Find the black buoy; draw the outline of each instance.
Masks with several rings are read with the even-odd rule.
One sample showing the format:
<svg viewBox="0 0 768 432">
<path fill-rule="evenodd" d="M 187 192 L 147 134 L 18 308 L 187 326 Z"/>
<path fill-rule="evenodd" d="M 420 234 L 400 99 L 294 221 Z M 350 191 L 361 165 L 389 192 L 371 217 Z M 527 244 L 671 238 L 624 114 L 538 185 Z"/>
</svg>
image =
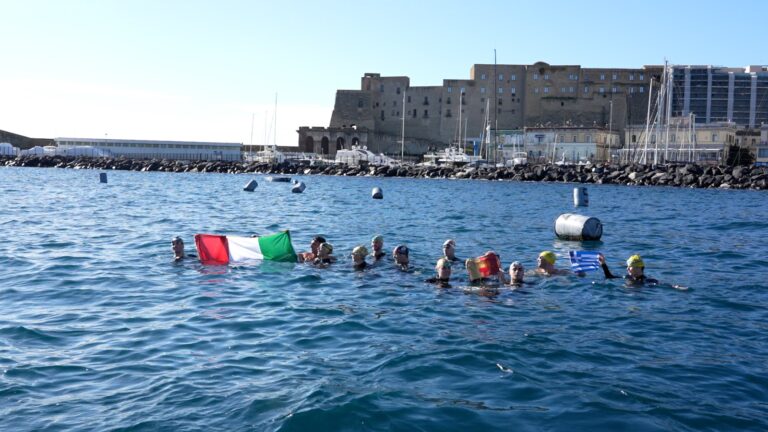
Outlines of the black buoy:
<svg viewBox="0 0 768 432">
<path fill-rule="evenodd" d="M 383 199 L 383 193 L 380 187 L 374 187 L 372 190 L 372 198 L 375 199 Z"/>
<path fill-rule="evenodd" d="M 252 178 L 246 185 L 243 190 L 246 191 L 251 192 L 255 191 L 254 190 L 258 185 L 258 184 L 255 179 L 254 181 Z"/>
<path fill-rule="evenodd" d="M 302 193 L 305 189 L 306 187 L 304 183 L 302 182 L 295 182 L 291 189 L 291 192 L 294 193 Z"/>
<path fill-rule="evenodd" d="M 107 173 L 100 173 L 100 183 L 108 183 L 107 177 Z"/>
</svg>

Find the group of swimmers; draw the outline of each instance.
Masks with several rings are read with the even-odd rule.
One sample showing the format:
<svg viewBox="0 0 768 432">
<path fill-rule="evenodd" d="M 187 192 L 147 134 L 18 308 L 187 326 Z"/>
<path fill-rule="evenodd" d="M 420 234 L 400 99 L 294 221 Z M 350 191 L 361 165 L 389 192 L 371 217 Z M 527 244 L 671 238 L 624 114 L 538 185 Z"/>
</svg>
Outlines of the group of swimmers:
<svg viewBox="0 0 768 432">
<path fill-rule="evenodd" d="M 472 284 L 498 283 L 502 285 L 520 286 L 525 283 L 526 272 L 522 262 L 513 261 L 508 268 L 508 273 L 504 272 L 499 255 L 491 250 L 478 258 L 495 261 L 494 272 L 488 277 L 479 276 L 473 269 L 478 260 L 471 258 L 463 260 Z M 449 286 L 454 263 L 463 261 L 456 256 L 456 242 L 449 238 L 442 244 L 443 254 L 437 261 L 435 267 L 436 275 L 425 281 L 442 286 Z M 325 267 L 338 259 L 332 255 L 333 247 L 323 236 L 314 237 L 310 245 L 310 251 L 299 254 L 299 261 Z M 527 274 L 531 276 L 552 276 L 573 274 L 569 269 L 556 268 L 557 255 L 551 251 L 543 251 L 538 255 L 536 268 Z M 639 255 L 633 255 L 627 261 L 626 273 L 623 277 L 627 283 L 632 285 L 659 284 L 656 279 L 646 277 L 644 273 L 645 267 L 643 260 Z M 393 263 L 401 270 L 409 271 L 409 248 L 402 244 L 395 247 L 392 252 Z M 369 250 L 363 244 L 353 248 L 351 255 L 354 270 L 363 270 L 369 265 L 365 258 L 369 256 Z M 383 236 L 377 235 L 372 238 L 370 255 L 374 262 L 385 257 Z M 611 273 L 604 258 L 600 253 L 598 259 L 606 279 L 622 278 Z M 574 273 L 578 276 L 583 276 L 583 273 Z"/>
<path fill-rule="evenodd" d="M 491 250 L 477 259 L 470 258 L 464 261 L 472 285 L 481 285 L 497 282 L 501 285 L 521 286 L 526 283 L 524 265 L 518 261 L 512 262 L 508 268 L 508 273 L 504 272 L 499 255 Z M 626 262 L 626 274 L 622 276 L 613 275 L 608 267 L 604 256 L 600 253 L 598 260 L 606 279 L 623 278 L 630 285 L 658 284 L 658 280 L 645 276 L 645 265 L 641 255 L 632 255 Z M 443 287 L 449 286 L 454 263 L 462 261 L 456 255 L 456 242 L 449 238 L 442 245 L 443 256 L 437 260 L 435 267 L 435 276 L 425 280 Z M 312 239 L 309 251 L 298 254 L 298 262 L 311 264 L 320 267 L 325 267 L 338 261 L 333 254 L 335 248 L 320 235 Z M 369 255 L 375 263 L 387 255 L 384 251 L 384 237 L 376 234 L 371 240 L 371 253 L 363 244 L 353 248 L 351 254 L 353 269 L 362 270 L 371 265 L 365 260 Z M 526 274 L 530 276 L 553 276 L 574 274 L 582 277 L 584 273 L 573 273 L 569 270 L 556 267 L 557 255 L 551 251 L 544 251 L 538 254 L 536 268 Z M 395 266 L 402 271 L 408 271 L 410 267 L 408 246 L 402 244 L 393 248 L 392 255 Z M 175 260 L 179 260 L 193 255 L 185 254 L 183 240 L 179 237 L 174 237 L 171 242 Z M 491 273 L 483 277 L 476 270 L 478 259 L 490 262 Z"/>
</svg>

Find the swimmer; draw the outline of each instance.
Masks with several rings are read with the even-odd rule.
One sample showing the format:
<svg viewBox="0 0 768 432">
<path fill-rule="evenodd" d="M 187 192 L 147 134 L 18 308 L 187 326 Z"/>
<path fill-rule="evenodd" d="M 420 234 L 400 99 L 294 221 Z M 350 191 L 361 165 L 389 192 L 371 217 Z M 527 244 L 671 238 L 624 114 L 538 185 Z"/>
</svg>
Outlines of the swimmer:
<svg viewBox="0 0 768 432">
<path fill-rule="evenodd" d="M 565 275 L 571 273 L 567 270 L 563 269 L 557 269 L 555 266 L 556 256 L 553 252 L 549 251 L 544 251 L 539 254 L 537 261 L 537 268 L 534 270 L 535 274 L 547 276 L 560 275 Z"/>
<path fill-rule="evenodd" d="M 316 265 L 328 265 L 336 261 L 336 257 L 331 255 L 333 251 L 333 247 L 330 243 L 324 242 L 319 245 L 317 255 L 313 262 Z"/>
<path fill-rule="evenodd" d="M 384 241 L 382 235 L 377 235 L 372 238 L 371 243 L 372 252 L 371 255 L 373 256 L 374 260 L 378 260 L 386 256 L 386 254 L 383 250 Z"/>
<path fill-rule="evenodd" d="M 526 283 L 524 279 L 524 274 L 525 270 L 523 265 L 519 261 L 515 261 L 510 264 L 509 271 L 509 278 L 500 271 L 500 281 L 504 284 L 510 285 L 518 287 Z"/>
<path fill-rule="evenodd" d="M 404 245 L 399 245 L 394 248 L 392 255 L 396 265 L 400 270 L 407 271 L 409 268 L 409 249 Z"/>
<path fill-rule="evenodd" d="M 363 246 L 358 246 L 353 249 L 351 254 L 353 261 L 353 268 L 356 270 L 362 270 L 366 268 L 368 264 L 365 260 L 365 258 L 368 254 L 368 250 Z"/>
<path fill-rule="evenodd" d="M 320 244 L 326 243 L 326 239 L 321 236 L 317 236 L 313 238 L 310 244 L 310 251 L 301 253 L 298 254 L 298 262 L 313 262 L 318 255 Z"/>
<path fill-rule="evenodd" d="M 451 274 L 451 269 L 452 263 L 447 257 L 443 257 L 438 260 L 436 264 L 435 269 L 437 273 L 436 277 L 433 277 L 426 280 L 426 282 L 436 284 L 441 287 L 450 287 L 449 282 Z"/>
<path fill-rule="evenodd" d="M 452 239 L 447 239 L 443 244 L 443 251 L 444 257 L 453 262 L 461 261 L 456 257 L 455 252 L 455 241 Z"/>
<path fill-rule="evenodd" d="M 172 244 L 172 250 L 174 254 L 174 260 L 177 261 L 183 260 L 186 256 L 184 249 L 184 243 L 181 237 L 177 236 L 172 239 L 171 246 Z"/>
<path fill-rule="evenodd" d="M 626 262 L 627 268 L 626 273 L 623 277 L 628 285 L 642 285 L 647 284 L 654 285 L 658 285 L 658 280 L 646 277 L 644 273 L 644 262 L 640 255 L 632 255 Z M 598 255 L 598 260 L 603 270 L 606 279 L 621 278 L 622 276 L 613 275 L 610 271 L 606 263 L 605 258 L 602 254 Z"/>
</svg>

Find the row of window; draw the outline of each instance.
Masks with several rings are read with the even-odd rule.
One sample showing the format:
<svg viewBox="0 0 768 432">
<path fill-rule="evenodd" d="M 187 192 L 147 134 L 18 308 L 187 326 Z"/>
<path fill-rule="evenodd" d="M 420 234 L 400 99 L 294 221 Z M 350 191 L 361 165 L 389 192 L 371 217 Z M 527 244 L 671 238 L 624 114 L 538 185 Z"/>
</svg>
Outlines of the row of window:
<svg viewBox="0 0 768 432">
<path fill-rule="evenodd" d="M 62 142 L 59 144 L 66 146 L 81 146 L 106 147 L 115 148 L 119 147 L 124 148 L 156 148 L 186 149 L 205 150 L 239 150 L 239 148 L 225 147 L 209 145 L 197 145 L 175 144 L 143 143 L 125 143 L 109 142 L 103 143 L 81 142 Z"/>
</svg>

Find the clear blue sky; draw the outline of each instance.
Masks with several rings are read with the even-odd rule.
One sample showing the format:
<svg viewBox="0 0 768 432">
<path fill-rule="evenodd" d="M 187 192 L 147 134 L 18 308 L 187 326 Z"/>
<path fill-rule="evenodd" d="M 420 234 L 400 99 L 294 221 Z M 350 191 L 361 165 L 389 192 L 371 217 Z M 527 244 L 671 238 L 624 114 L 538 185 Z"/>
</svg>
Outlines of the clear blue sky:
<svg viewBox="0 0 768 432">
<path fill-rule="evenodd" d="M 633 67 L 664 63 L 740 66 L 768 64 L 766 25 L 768 2 L 558 1 L 517 2 L 513 1 L 331 1 L 49 0 L 0 0 L 0 129 L 35 137 L 92 137 L 251 142 L 251 123 L 254 118 L 254 143 L 262 143 L 267 132 L 271 133 L 275 97 L 278 93 L 277 142 L 281 145 L 296 145 L 298 126 L 328 126 L 336 89 L 357 89 L 364 72 L 410 76 L 412 85 L 440 85 L 443 78 L 467 78 L 473 63 L 492 63 L 494 47 L 500 64 L 529 64 L 541 60 L 553 64 L 579 64 L 586 67 Z"/>
</svg>

